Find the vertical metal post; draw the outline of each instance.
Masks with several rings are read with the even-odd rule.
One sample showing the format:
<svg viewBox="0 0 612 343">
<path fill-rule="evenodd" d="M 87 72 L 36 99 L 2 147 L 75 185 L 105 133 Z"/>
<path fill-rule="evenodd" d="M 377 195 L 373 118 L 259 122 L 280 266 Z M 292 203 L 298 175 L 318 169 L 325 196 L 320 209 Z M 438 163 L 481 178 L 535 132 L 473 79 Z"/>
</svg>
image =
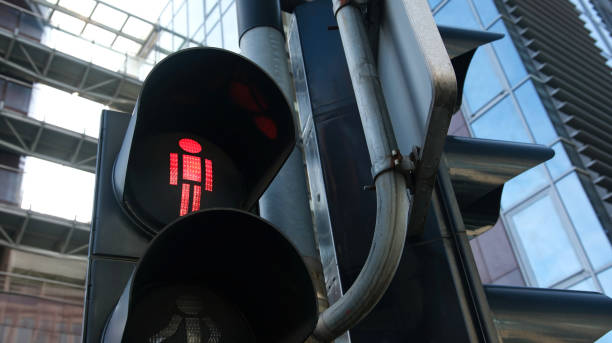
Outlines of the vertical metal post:
<svg viewBox="0 0 612 343">
<path fill-rule="evenodd" d="M 316 246 L 305 173 L 302 144 L 299 142 L 273 181 L 260 199 L 259 203 L 260 215 L 274 224 L 283 232 L 296 247 L 302 256 L 310 270 L 316 289 L 320 307 L 326 307 L 327 303 L 321 263 Z M 292 79 L 289 71 L 288 56 L 285 46 L 285 39 L 283 33 L 279 0 L 263 0 L 259 1 L 245 0 L 236 0 L 240 40 L 239 44 L 243 55 L 251 59 L 271 75 L 281 88 L 290 104 L 295 104 L 294 89 Z M 299 122 L 298 116 L 294 113 L 295 123 Z"/>
</svg>

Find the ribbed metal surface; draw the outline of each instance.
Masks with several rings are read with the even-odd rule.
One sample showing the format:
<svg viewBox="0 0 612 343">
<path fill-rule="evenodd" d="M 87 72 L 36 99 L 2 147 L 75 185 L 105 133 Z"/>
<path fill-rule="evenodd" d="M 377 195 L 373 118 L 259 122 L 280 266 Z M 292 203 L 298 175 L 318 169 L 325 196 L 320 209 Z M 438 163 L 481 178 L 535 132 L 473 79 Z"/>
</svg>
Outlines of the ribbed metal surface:
<svg viewBox="0 0 612 343">
<path fill-rule="evenodd" d="M 516 24 L 524 46 L 528 54 L 533 60 L 536 74 L 544 81 L 545 88 L 550 96 L 569 135 L 574 141 L 587 169 L 592 173 L 594 183 L 602 200 L 612 203 L 612 96 L 612 70 L 606 64 L 606 60 L 590 35 L 573 4 L 569 1 L 549 0 L 504 0 L 505 7 L 510 16 L 510 20 Z"/>
</svg>

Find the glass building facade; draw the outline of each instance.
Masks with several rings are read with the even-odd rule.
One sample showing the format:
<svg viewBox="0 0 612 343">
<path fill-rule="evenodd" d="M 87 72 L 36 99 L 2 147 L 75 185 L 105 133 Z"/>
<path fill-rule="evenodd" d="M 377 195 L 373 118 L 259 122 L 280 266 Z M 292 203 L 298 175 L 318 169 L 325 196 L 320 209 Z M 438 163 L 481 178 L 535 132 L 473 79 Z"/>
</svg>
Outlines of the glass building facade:
<svg viewBox="0 0 612 343">
<path fill-rule="evenodd" d="M 453 118 L 464 122 L 465 127 L 461 133 L 475 137 L 529 143 L 538 143 L 554 149 L 556 155 L 553 159 L 514 178 L 505 185 L 502 198 L 500 221 L 493 230 L 504 230 L 492 243 L 486 236 L 473 244 L 483 280 L 495 283 L 524 284 L 530 286 L 595 291 L 612 295 L 612 246 L 580 179 L 589 181 L 589 172 L 574 165 L 568 155 L 568 150 L 574 143 L 558 134 L 535 86 L 542 80 L 528 72 L 508 30 L 507 25 L 493 0 L 429 0 L 436 22 L 441 25 L 503 33 L 504 38 L 478 49 L 470 65 L 465 84 L 461 118 Z M 514 255 L 497 258 L 516 259 L 520 273 L 511 280 L 503 276 L 486 276 L 495 272 L 497 266 L 504 265 L 503 261 L 486 261 L 494 257 L 500 240 L 507 239 Z"/>
</svg>

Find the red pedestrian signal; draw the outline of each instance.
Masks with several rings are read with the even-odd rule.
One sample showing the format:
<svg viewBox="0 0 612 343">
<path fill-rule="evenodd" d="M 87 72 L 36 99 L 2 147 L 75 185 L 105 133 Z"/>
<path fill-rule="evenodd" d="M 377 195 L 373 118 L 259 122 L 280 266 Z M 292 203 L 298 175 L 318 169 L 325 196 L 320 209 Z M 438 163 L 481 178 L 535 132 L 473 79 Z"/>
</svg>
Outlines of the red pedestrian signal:
<svg viewBox="0 0 612 343">
<path fill-rule="evenodd" d="M 180 153 L 170 153 L 170 185 L 179 186 L 179 164 L 181 165 L 182 172 L 180 178 L 181 196 L 179 216 L 184 216 L 185 214 L 199 210 L 202 196 L 202 176 L 203 172 L 202 167 L 202 157 L 193 154 L 197 154 L 202 152 L 202 146 L 194 140 L 187 138 L 183 138 L 178 141 L 178 145 L 184 151 Z M 212 161 L 208 159 L 204 159 L 204 189 L 209 192 L 212 192 L 213 182 L 213 174 Z"/>
<path fill-rule="evenodd" d="M 166 225 L 181 216 L 206 208 L 227 207 L 250 210 L 289 155 L 295 143 L 296 131 L 290 106 L 282 92 L 271 78 L 255 64 L 237 54 L 213 48 L 193 48 L 171 55 L 156 65 L 145 81 L 114 169 L 115 194 L 125 211 L 143 231 L 153 236 Z"/>
</svg>

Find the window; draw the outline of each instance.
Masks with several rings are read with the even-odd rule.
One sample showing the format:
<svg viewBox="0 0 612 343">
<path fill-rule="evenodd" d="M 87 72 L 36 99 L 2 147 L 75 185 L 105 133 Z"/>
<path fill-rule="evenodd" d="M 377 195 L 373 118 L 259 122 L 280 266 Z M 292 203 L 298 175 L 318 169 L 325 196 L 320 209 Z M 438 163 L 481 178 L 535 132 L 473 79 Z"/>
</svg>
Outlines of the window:
<svg viewBox="0 0 612 343">
<path fill-rule="evenodd" d="M 499 102 L 472 123 L 472 128 L 476 137 L 481 138 L 493 139 L 518 142 L 530 142 L 529 137 L 516 109 L 510 98 L 507 96 Z"/>
<path fill-rule="evenodd" d="M 571 163 L 568 157 L 562 142 L 558 142 L 551 147 L 555 152 L 555 156 L 550 160 L 545 163 L 554 180 L 572 167 Z"/>
<path fill-rule="evenodd" d="M 548 144 L 558 138 L 546 111 L 542 104 L 533 84 L 531 80 L 528 80 L 515 91 L 515 95 L 518 102 L 529 127 L 537 143 L 544 144 Z"/>
<path fill-rule="evenodd" d="M 552 198 L 547 194 L 515 212 L 510 217 L 524 254 L 531 269 L 537 285 L 541 287 L 549 287 L 566 278 L 581 271 L 582 267 L 571 243 L 565 228 L 558 214 L 560 210 L 554 203 Z"/>
<path fill-rule="evenodd" d="M 597 269 L 604 267 L 612 262 L 612 248 L 584 190 L 576 173 L 571 173 L 556 183 L 561 198 L 565 206 L 565 208 L 579 236 L 585 251 L 593 267 Z"/>
<path fill-rule="evenodd" d="M 466 0 L 450 0 L 434 15 L 435 19 L 438 25 L 460 27 L 470 29 L 479 30 L 480 26 L 474 18 L 472 10 Z"/>
<path fill-rule="evenodd" d="M 547 179 L 544 171 L 540 165 L 524 172 L 505 183 L 502 194 L 501 205 L 503 209 L 508 209 L 515 204 L 531 195 L 537 190 L 547 185 Z"/>
<path fill-rule="evenodd" d="M 476 8 L 482 22 L 483 26 L 487 27 L 493 20 L 499 17 L 499 13 L 493 1 L 491 0 L 472 0 Z"/>
<path fill-rule="evenodd" d="M 568 288 L 569 290 L 586 291 L 598 292 L 598 288 L 596 287 L 592 278 L 588 278 Z"/>
<path fill-rule="evenodd" d="M 503 92 L 502 84 L 496 74 L 491 60 L 486 47 L 481 47 L 477 49 L 468 69 L 464 86 L 464 98 L 472 113 L 476 112 L 484 105 L 492 99 Z"/>
<path fill-rule="evenodd" d="M 502 20 L 500 19 L 488 30 L 491 32 L 500 33 L 504 34 L 505 37 L 492 43 L 493 47 L 496 52 L 506 76 L 511 85 L 515 85 L 527 76 L 523 63 Z M 492 0 L 484 0 L 490 2 Z"/>
</svg>

